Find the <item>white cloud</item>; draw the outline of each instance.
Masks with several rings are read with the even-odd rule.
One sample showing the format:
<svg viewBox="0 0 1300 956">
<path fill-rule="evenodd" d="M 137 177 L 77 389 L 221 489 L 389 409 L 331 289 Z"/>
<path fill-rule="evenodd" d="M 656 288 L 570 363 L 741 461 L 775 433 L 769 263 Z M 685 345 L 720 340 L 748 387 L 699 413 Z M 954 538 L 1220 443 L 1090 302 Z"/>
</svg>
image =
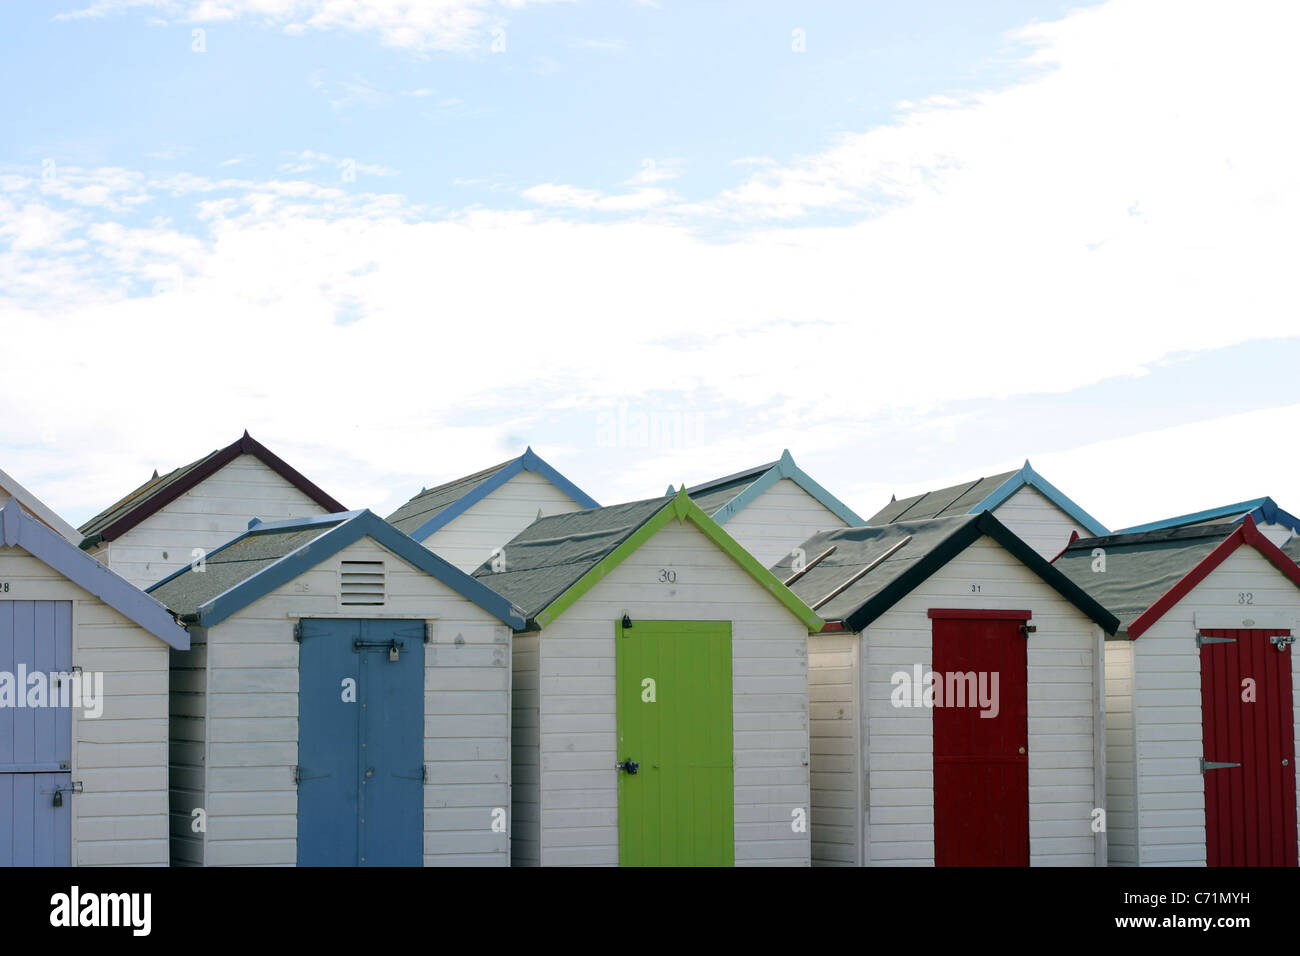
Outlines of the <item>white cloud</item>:
<svg viewBox="0 0 1300 956">
<path fill-rule="evenodd" d="M 55 19 L 97 18 L 139 9 L 159 10 L 170 18 L 194 22 L 224 22 L 244 19 L 272 24 L 292 34 L 315 30 L 340 30 L 376 35 L 388 46 L 414 50 L 472 50 L 483 46 L 487 29 L 503 9 L 516 9 L 529 4 L 553 2 L 557 0 L 372 0 L 93 0 L 90 6 L 58 14 Z"/>
</svg>

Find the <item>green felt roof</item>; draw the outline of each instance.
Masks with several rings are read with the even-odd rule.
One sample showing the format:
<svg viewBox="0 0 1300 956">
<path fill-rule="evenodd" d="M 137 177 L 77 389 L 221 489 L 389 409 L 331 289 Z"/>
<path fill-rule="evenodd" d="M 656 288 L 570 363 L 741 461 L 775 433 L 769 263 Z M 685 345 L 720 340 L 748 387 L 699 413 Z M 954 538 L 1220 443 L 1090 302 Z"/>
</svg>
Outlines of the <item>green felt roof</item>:
<svg viewBox="0 0 1300 956">
<path fill-rule="evenodd" d="M 222 449 L 217 449 L 195 461 L 175 469 L 159 477 L 156 472 L 153 477 L 86 522 L 78 529 L 84 537 L 91 538 L 100 533 L 129 512 L 138 508 L 173 484 L 221 453 Z"/>
<path fill-rule="evenodd" d="M 1122 628 L 1126 629 L 1240 526 L 1233 522 L 1211 525 L 1197 525 L 1156 531 L 1080 539 L 1069 546 L 1054 562 L 1054 566 L 1080 587 L 1084 589 L 1120 619 Z M 1105 570 L 1095 570 L 1093 550 L 1099 548 L 1105 553 Z"/>
<path fill-rule="evenodd" d="M 714 514 L 778 464 L 778 462 L 771 462 L 737 474 L 708 482 L 686 489 L 687 495 L 707 514 Z"/>
</svg>

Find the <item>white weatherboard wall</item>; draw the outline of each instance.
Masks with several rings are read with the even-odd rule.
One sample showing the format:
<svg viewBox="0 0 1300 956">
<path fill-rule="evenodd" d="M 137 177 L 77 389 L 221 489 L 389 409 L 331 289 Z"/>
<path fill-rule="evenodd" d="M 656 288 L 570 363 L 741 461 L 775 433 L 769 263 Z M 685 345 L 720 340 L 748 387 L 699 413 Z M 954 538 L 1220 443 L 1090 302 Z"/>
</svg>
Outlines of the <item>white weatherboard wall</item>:
<svg viewBox="0 0 1300 956">
<path fill-rule="evenodd" d="M 1236 550 L 1132 644 L 1127 663 L 1116 653 L 1115 686 L 1107 692 L 1108 714 L 1133 713 L 1132 737 L 1117 736 L 1108 742 L 1109 774 L 1120 776 L 1110 786 L 1119 801 L 1111 811 L 1134 821 L 1136 834 L 1111 853 L 1112 864 L 1205 866 L 1207 861 L 1204 784 L 1198 761 L 1203 757 L 1200 652 L 1196 645 L 1197 613 L 1241 612 L 1238 595 L 1249 591 L 1252 604 L 1248 613 L 1262 619 L 1269 611 L 1289 616 L 1300 612 L 1300 590 L 1255 549 L 1245 545 Z M 1300 656 L 1293 645 L 1290 651 L 1293 681 L 1294 731 L 1300 738 Z M 1124 777 L 1133 778 L 1133 794 L 1125 793 Z M 1123 692 L 1131 680 L 1132 693 Z"/>
<path fill-rule="evenodd" d="M 173 756 L 171 806 L 174 861 L 178 864 L 227 865 L 294 865 L 297 857 L 297 791 L 292 777 L 298 754 L 299 646 L 293 638 L 293 624 L 299 617 L 428 619 L 432 639 L 425 649 L 425 759 L 429 773 L 424 792 L 424 865 L 509 865 L 509 834 L 492 830 L 493 810 L 510 808 L 510 628 L 457 593 L 367 538 L 348 547 L 206 631 L 192 628 L 193 651 L 174 653 L 172 672 Z M 385 562 L 387 601 L 382 609 L 340 606 L 338 598 L 341 561 L 380 560 Z M 206 809 L 206 833 L 193 833 L 193 809 Z"/>
<path fill-rule="evenodd" d="M 421 542 L 428 548 L 463 571 L 472 572 L 487 560 L 495 549 L 504 545 L 537 520 L 540 511 L 543 516 L 567 513 L 583 510 L 583 506 L 574 501 L 548 480 L 535 472 L 522 471 Z"/>
<path fill-rule="evenodd" d="M 848 527 L 847 523 L 806 492 L 792 480 L 785 478 L 775 483 L 726 523 L 725 530 L 765 567 L 770 567 L 788 555 L 796 547 L 819 531 Z"/>
<path fill-rule="evenodd" d="M 104 708 L 99 718 L 84 717 L 82 708 L 72 708 L 72 780 L 82 782 L 83 792 L 66 796 L 72 808 L 71 860 L 74 865 L 167 865 L 167 707 L 168 645 L 18 547 L 0 547 L 0 578 L 10 583 L 9 597 L 15 600 L 72 601 L 73 642 L 71 663 L 85 674 L 103 673 Z"/>
<path fill-rule="evenodd" d="M 822 634 L 810 638 L 814 765 L 812 821 L 816 865 L 930 865 L 934 864 L 932 709 L 893 707 L 891 676 L 920 664 L 923 674 L 932 668 L 932 608 L 1029 609 L 1037 630 L 1027 640 L 1030 865 L 1093 866 L 1104 860 L 1104 835 L 1092 833 L 1092 809 L 1103 806 L 1102 755 L 1103 716 L 1098 661 L 1102 630 L 1002 547 L 985 536 L 972 544 L 858 635 Z"/>
<path fill-rule="evenodd" d="M 1072 531 L 1081 537 L 1089 537 L 1092 533 L 1076 522 L 1036 488 L 1026 485 L 1018 490 L 994 510 L 996 518 L 1050 562 L 1068 545 Z"/>
<path fill-rule="evenodd" d="M 694 526 L 670 522 L 541 632 L 539 637 L 525 636 L 526 649 L 517 649 L 515 731 L 522 743 L 516 754 L 515 807 L 526 826 L 517 831 L 520 861 L 545 865 L 618 865 L 615 629 L 624 612 L 637 619 L 732 621 L 735 832 L 736 865 L 809 865 L 810 833 L 792 831 L 793 811 L 809 807 L 807 630 L 805 626 Z M 676 571 L 676 584 L 658 583 L 662 568 Z M 530 733 L 538 740 L 536 751 L 522 745 Z M 525 691 L 536 686 L 536 708 Z"/>
<path fill-rule="evenodd" d="M 254 456 L 244 453 L 224 467 L 117 538 L 90 552 L 98 559 L 137 587 L 146 588 L 193 561 L 195 548 L 210 552 L 247 530 L 250 519 L 272 520 L 323 514 L 325 509 Z"/>
</svg>

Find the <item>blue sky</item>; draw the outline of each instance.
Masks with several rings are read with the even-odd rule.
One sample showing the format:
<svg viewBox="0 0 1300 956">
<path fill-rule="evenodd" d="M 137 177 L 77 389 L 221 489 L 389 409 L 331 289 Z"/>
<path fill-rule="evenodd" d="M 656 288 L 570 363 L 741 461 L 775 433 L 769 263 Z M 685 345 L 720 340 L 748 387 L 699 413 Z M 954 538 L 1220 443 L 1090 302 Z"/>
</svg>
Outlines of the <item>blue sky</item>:
<svg viewBox="0 0 1300 956">
<path fill-rule="evenodd" d="M 1289 100 L 1298 72 L 1284 41 L 1297 17 L 1287 4 L 1186 2 L 696 3 L 335 0 L 74 0 L 7 4 L 0 13 L 0 153 L 0 318 L 12 367 L 0 383 L 1 465 L 75 523 L 147 478 L 251 431 L 347 504 L 386 512 L 415 491 L 517 454 L 528 443 L 602 502 L 645 496 L 792 453 L 820 481 L 864 515 L 897 495 L 1018 466 L 1025 458 L 1092 513 L 1115 526 L 1270 493 L 1287 508 L 1298 463 L 1289 446 L 1300 338 L 1292 284 L 1300 194 Z"/>
</svg>

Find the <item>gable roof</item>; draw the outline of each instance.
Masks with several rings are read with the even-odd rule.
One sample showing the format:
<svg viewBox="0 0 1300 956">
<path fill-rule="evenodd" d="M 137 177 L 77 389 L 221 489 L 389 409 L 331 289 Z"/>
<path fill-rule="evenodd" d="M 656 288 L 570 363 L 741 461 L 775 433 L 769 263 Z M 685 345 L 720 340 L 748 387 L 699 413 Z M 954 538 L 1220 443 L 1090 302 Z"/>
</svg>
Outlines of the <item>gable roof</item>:
<svg viewBox="0 0 1300 956">
<path fill-rule="evenodd" d="M 0 469 L 0 486 L 12 499 L 16 499 L 30 513 L 73 544 L 80 545 L 82 538 L 80 533 L 6 472 Z"/>
<path fill-rule="evenodd" d="M 252 437 L 246 430 L 237 441 L 160 477 L 156 471 L 151 479 L 82 525 L 80 530 L 85 536 L 80 546 L 90 548 L 102 542 L 115 540 L 141 522 L 190 490 L 241 455 L 252 454 L 287 481 L 329 512 L 342 512 L 346 508 Z"/>
<path fill-rule="evenodd" d="M 1035 471 L 1027 459 L 1020 469 L 913 496 L 902 500 L 893 500 L 870 519 L 869 524 L 878 525 L 899 521 L 992 511 L 1024 487 L 1033 487 L 1092 535 L 1109 534 L 1108 529 Z"/>
<path fill-rule="evenodd" d="M 474 571 L 474 576 L 522 608 L 530 629 L 543 629 L 671 520 L 690 521 L 812 632 L 820 630 L 824 622 L 722 529 L 683 490 L 674 495 L 538 519 L 504 546 L 498 558 L 490 559 Z"/>
<path fill-rule="evenodd" d="M 795 464 L 787 448 L 778 460 L 685 489 L 688 496 L 718 524 L 724 524 L 782 479 L 789 479 L 834 514 L 851 526 L 865 523 L 855 512 L 815 481 Z M 677 491 L 671 484 L 666 494 L 673 495 Z"/>
<path fill-rule="evenodd" d="M 202 573 L 187 565 L 148 589 L 148 593 L 170 607 L 184 623 L 211 627 L 364 537 L 368 537 L 418 569 L 429 574 L 513 628 L 523 627 L 522 613 L 502 597 L 397 530 L 367 509 L 358 511 L 266 522 L 252 521 L 248 531 L 206 555 Z"/>
<path fill-rule="evenodd" d="M 599 508 L 598 503 L 527 447 L 523 455 L 479 472 L 422 491 L 387 517 L 387 521 L 416 540 L 423 540 L 496 490 L 521 472 L 528 471 L 541 475 L 584 508 Z"/>
<path fill-rule="evenodd" d="M 162 604 L 147 595 L 23 509 L 17 497 L 12 497 L 0 512 L 0 541 L 4 546 L 19 547 L 86 591 L 98 598 L 147 631 L 174 648 L 185 650 L 190 646 L 189 636 Z"/>
<path fill-rule="evenodd" d="M 1289 528 L 1296 533 L 1300 533 L 1300 519 L 1277 506 L 1271 497 L 1266 496 L 1130 527 L 1118 530 L 1117 534 L 1141 533 L 1179 527 L 1225 522 L 1240 523 L 1249 515 L 1256 524 L 1280 524 Z"/>
<path fill-rule="evenodd" d="M 790 582 L 788 586 L 826 620 L 841 622 L 846 630 L 861 631 L 982 536 L 988 535 L 1082 612 L 1110 634 L 1118 627 L 1118 620 L 1084 590 L 1072 582 L 987 511 L 980 513 L 896 522 L 885 525 L 838 529 L 817 533 L 801 545 L 803 570 L 795 569 L 795 553 L 785 558 L 771 569 L 779 577 Z"/>
<path fill-rule="evenodd" d="M 1249 514 L 1241 522 L 1201 525 L 1083 539 L 1072 542 L 1055 560 L 1054 565 L 1079 586 L 1085 588 L 1118 616 L 1130 639 L 1138 638 L 1240 546 L 1251 545 L 1300 588 L 1300 566 L 1259 531 Z M 1093 571 L 1094 549 L 1102 549 L 1105 559 L 1104 572 Z"/>
</svg>

